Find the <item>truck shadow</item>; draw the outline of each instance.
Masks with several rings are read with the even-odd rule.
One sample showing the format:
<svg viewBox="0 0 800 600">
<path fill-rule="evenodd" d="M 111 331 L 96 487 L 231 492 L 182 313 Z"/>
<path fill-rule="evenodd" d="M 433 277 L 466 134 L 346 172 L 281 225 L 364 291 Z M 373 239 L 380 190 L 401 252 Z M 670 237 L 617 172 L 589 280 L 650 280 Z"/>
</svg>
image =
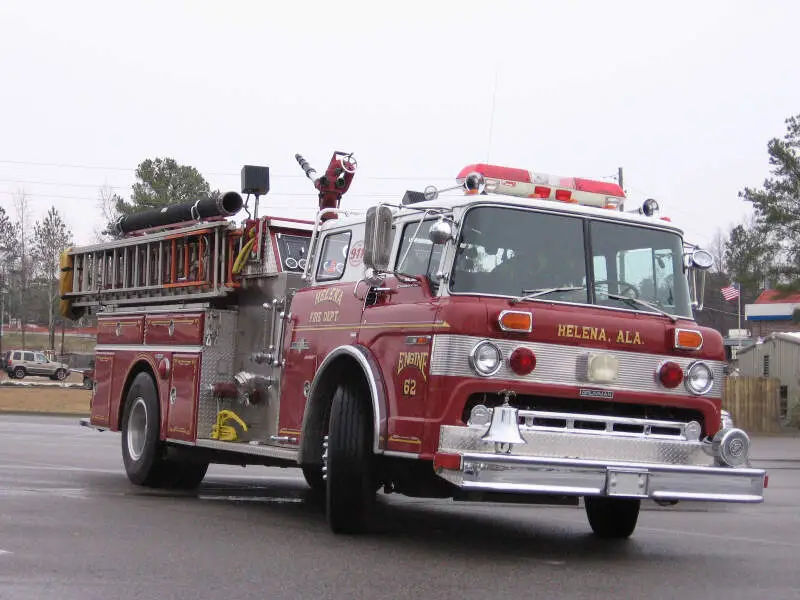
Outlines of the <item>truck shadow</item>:
<svg viewBox="0 0 800 600">
<path fill-rule="evenodd" d="M 497 558 L 512 557 L 539 560 L 555 565 L 574 560 L 602 562 L 644 560 L 636 535 L 626 542 L 601 540 L 592 536 L 583 509 L 516 505 L 460 503 L 437 499 L 429 500 L 379 494 L 367 533 L 355 536 L 335 536 L 328 528 L 324 514 L 324 499 L 314 493 L 299 479 L 261 479 L 232 478 L 220 479 L 211 477 L 195 492 L 187 493 L 130 488 L 130 494 L 138 496 L 164 496 L 208 503 L 219 503 L 228 509 L 246 511 L 243 517 L 250 526 L 263 514 L 265 523 L 279 521 L 286 527 L 303 529 L 335 543 L 353 544 L 360 548 L 390 546 L 397 550 L 443 554 L 468 558 L 490 554 Z"/>
</svg>

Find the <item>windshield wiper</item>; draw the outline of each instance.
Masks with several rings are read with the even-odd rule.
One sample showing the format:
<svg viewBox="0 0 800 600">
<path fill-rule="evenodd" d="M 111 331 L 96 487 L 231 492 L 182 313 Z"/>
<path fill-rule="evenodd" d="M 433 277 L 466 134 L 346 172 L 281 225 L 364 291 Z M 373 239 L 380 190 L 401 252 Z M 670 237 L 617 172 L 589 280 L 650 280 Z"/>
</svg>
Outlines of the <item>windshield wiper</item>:
<svg viewBox="0 0 800 600">
<path fill-rule="evenodd" d="M 604 295 L 612 299 L 618 300 L 629 303 L 631 305 L 645 307 L 660 314 L 669 318 L 673 323 L 678 321 L 678 317 L 672 314 L 667 312 L 655 305 L 646 301 L 640 299 L 606 292 Z"/>
<path fill-rule="evenodd" d="M 513 304 L 532 299 L 552 293 L 559 292 L 567 292 L 571 291 L 586 290 L 585 286 L 573 286 L 569 287 L 560 287 L 544 288 L 528 290 L 523 290 L 524 295 L 511 300 L 510 303 Z"/>
</svg>

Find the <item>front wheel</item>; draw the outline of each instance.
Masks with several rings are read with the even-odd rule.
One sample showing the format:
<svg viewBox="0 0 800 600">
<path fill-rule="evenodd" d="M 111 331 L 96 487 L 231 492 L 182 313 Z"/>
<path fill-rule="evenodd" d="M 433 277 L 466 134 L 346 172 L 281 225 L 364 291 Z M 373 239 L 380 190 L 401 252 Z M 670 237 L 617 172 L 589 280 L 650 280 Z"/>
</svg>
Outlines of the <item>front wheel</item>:
<svg viewBox="0 0 800 600">
<path fill-rule="evenodd" d="M 94 389 L 93 388 L 93 383 L 90 377 L 84 377 L 83 381 L 83 385 L 85 389 L 90 390 Z"/>
<path fill-rule="evenodd" d="M 343 382 L 334 395 L 330 416 L 326 465 L 326 510 L 328 523 L 333 533 L 358 533 L 365 530 L 375 498 L 375 463 L 372 448 L 373 427 L 368 393 L 358 382 Z"/>
<path fill-rule="evenodd" d="M 585 509 L 592 530 L 598 537 L 606 539 L 625 539 L 631 536 L 636 527 L 640 510 L 640 500 L 628 498 L 611 498 L 599 496 L 586 496 L 585 501 Z"/>
<path fill-rule="evenodd" d="M 67 376 L 67 371 L 64 369 L 58 369 L 55 373 L 55 378 L 60 381 L 63 381 Z"/>
</svg>

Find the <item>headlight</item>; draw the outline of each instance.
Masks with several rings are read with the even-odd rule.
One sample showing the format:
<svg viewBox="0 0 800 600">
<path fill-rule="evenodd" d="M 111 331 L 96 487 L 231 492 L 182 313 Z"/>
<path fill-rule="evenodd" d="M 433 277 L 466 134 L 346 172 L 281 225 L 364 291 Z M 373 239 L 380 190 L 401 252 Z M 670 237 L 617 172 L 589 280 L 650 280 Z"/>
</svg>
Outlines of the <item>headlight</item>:
<svg viewBox="0 0 800 600">
<path fill-rule="evenodd" d="M 697 361 L 690 364 L 686 372 L 685 381 L 685 386 L 690 393 L 697 395 L 703 395 L 708 393 L 713 386 L 714 379 L 712 370 L 705 362 Z"/>
<path fill-rule="evenodd" d="M 502 353 L 496 345 L 489 341 L 482 341 L 475 346 L 470 355 L 470 363 L 472 368 L 478 375 L 485 376 L 490 376 L 496 373 L 499 369 L 502 363 Z"/>
</svg>

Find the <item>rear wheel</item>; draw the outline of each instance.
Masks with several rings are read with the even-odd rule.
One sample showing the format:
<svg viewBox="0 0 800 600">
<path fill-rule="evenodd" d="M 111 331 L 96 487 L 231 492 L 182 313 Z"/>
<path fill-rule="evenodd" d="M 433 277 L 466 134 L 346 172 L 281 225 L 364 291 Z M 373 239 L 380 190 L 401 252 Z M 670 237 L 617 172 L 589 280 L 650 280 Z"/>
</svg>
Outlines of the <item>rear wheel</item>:
<svg viewBox="0 0 800 600">
<path fill-rule="evenodd" d="M 19 379 L 23 379 L 25 377 L 26 373 L 25 369 L 22 367 L 16 367 L 13 372 L 15 378 Z"/>
<path fill-rule="evenodd" d="M 208 468 L 208 462 L 197 462 L 187 459 L 167 458 L 167 448 L 160 439 L 160 413 L 157 392 L 153 378 L 146 373 L 140 373 L 134 379 L 127 394 L 122 426 L 122 448 L 123 460 L 128 477 L 133 484 L 144 486 L 188 490 L 196 488 L 202 481 Z"/>
<path fill-rule="evenodd" d="M 121 437 L 123 460 L 127 476 L 133 484 L 153 487 L 159 485 L 162 476 L 163 448 L 159 438 L 160 414 L 156 388 L 152 378 L 146 373 L 139 373 L 134 379 L 127 393 L 122 425 Z"/>
<path fill-rule="evenodd" d="M 640 500 L 628 498 L 610 498 L 600 496 L 596 497 L 586 496 L 585 501 L 586 513 L 592 530 L 598 537 L 606 539 L 625 539 L 631 536 L 636 527 L 640 510 Z"/>
<path fill-rule="evenodd" d="M 357 382 L 343 382 L 334 395 L 330 416 L 326 466 L 326 509 L 329 526 L 334 533 L 357 533 L 365 530 L 375 498 L 375 475 L 374 456 L 372 452 L 372 432 L 373 428 L 367 393 Z"/>
</svg>

